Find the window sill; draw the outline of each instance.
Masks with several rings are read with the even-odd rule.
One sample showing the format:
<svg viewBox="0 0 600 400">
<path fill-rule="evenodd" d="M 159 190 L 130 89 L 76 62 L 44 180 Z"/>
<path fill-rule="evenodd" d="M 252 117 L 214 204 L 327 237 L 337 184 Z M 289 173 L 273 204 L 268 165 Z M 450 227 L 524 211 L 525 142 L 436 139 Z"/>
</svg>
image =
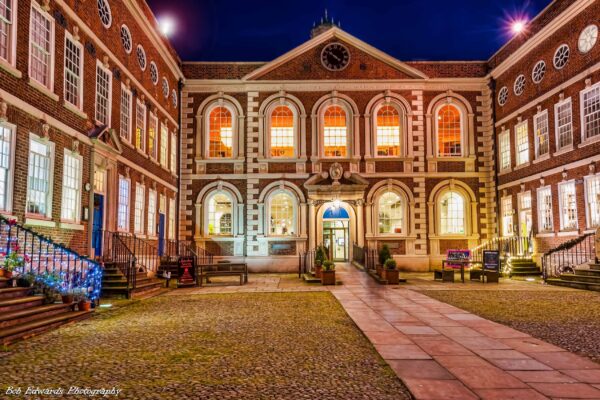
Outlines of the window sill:
<svg viewBox="0 0 600 400">
<path fill-rule="evenodd" d="M 22 72 L 20 71 L 14 66 L 5 60 L 0 59 L 0 69 L 1 69 L 17 78 L 22 78 Z"/>
<path fill-rule="evenodd" d="M 213 164 L 224 164 L 222 163 L 231 164 L 236 163 L 245 162 L 246 159 L 242 157 L 237 159 L 232 158 L 216 159 L 201 159 L 197 158 L 194 160 L 198 163 Z"/>
<path fill-rule="evenodd" d="M 13 220 L 18 222 L 18 217 L 14 215 L 13 215 L 8 211 L 0 211 L 0 216 L 1 216 L 9 220 Z"/>
<path fill-rule="evenodd" d="M 83 231 L 85 228 L 83 224 L 74 223 L 66 222 L 61 222 L 59 226 L 61 229 L 70 230 L 74 230 Z"/>
<path fill-rule="evenodd" d="M 553 154 L 555 157 L 558 156 L 565 154 L 573 150 L 575 150 L 574 149 L 573 145 L 570 145 L 570 146 L 563 148 L 557 151 Z"/>
<path fill-rule="evenodd" d="M 75 106 L 70 103 L 65 101 L 63 104 L 64 107 L 68 110 L 80 117 L 85 119 L 89 119 L 88 118 L 87 114 Z"/>
<path fill-rule="evenodd" d="M 573 236 L 577 236 L 579 235 L 579 231 L 577 230 L 570 230 L 568 231 L 561 231 L 556 234 L 559 237 Z"/>
<path fill-rule="evenodd" d="M 40 227 L 55 228 L 57 223 L 53 221 L 48 219 L 41 219 L 33 217 L 26 217 L 24 226 L 35 226 Z"/>
<path fill-rule="evenodd" d="M 515 171 L 529 167 L 532 164 L 529 162 L 528 162 L 515 166 L 514 171 Z"/>
<path fill-rule="evenodd" d="M 392 156 L 388 157 L 380 156 L 379 157 L 375 156 L 369 156 L 364 158 L 366 162 L 367 161 L 372 162 L 386 161 L 390 162 L 391 161 L 413 161 L 415 157 L 401 156 Z"/>
<path fill-rule="evenodd" d="M 512 168 L 506 168 L 508 169 L 501 170 L 499 171 L 498 176 L 502 176 L 510 173 L 513 172 Z"/>
<path fill-rule="evenodd" d="M 579 148 L 585 147 L 596 143 L 599 142 L 600 142 L 600 135 L 593 137 L 588 139 L 582 140 L 578 147 Z"/>
<path fill-rule="evenodd" d="M 136 150 L 138 153 L 146 158 L 150 158 L 149 157 L 142 149 L 138 148 L 136 148 Z"/>
<path fill-rule="evenodd" d="M 120 137 L 121 141 L 121 143 L 130 148 L 134 150 L 135 150 L 135 146 L 126 139 L 122 137 Z"/>
<path fill-rule="evenodd" d="M 261 163 L 291 163 L 306 162 L 307 158 L 306 157 L 296 158 L 267 158 L 261 157 L 263 158 L 257 158 L 257 161 Z"/>
<path fill-rule="evenodd" d="M 31 78 L 30 78 L 28 84 L 32 87 L 37 90 L 51 99 L 55 101 L 59 101 L 59 96 L 45 86 L 36 81 Z"/>
<path fill-rule="evenodd" d="M 162 165 L 162 164 L 160 165 L 163 170 L 167 172 L 171 173 L 170 168 L 169 170 L 168 166 Z"/>
<path fill-rule="evenodd" d="M 349 162 L 351 163 L 360 161 L 361 157 L 359 156 L 354 156 L 350 157 L 325 157 L 311 158 L 311 161 L 316 162 Z"/>
<path fill-rule="evenodd" d="M 427 160 L 431 161 L 444 162 L 450 161 L 451 162 L 466 162 L 474 160 L 476 158 L 475 156 L 471 156 L 465 157 L 464 156 L 456 157 L 430 156 L 426 156 Z"/>
<path fill-rule="evenodd" d="M 586 230 L 582 233 L 585 234 L 590 234 L 595 233 L 597 232 L 597 228 L 590 228 Z"/>
<path fill-rule="evenodd" d="M 539 233 L 534 236 L 537 238 L 549 238 L 554 237 L 556 236 L 554 232 L 547 232 L 543 233 Z"/>
<path fill-rule="evenodd" d="M 549 160 L 550 158 L 550 154 L 548 153 L 546 154 L 541 156 L 533 160 L 532 164 L 536 164 Z"/>
</svg>

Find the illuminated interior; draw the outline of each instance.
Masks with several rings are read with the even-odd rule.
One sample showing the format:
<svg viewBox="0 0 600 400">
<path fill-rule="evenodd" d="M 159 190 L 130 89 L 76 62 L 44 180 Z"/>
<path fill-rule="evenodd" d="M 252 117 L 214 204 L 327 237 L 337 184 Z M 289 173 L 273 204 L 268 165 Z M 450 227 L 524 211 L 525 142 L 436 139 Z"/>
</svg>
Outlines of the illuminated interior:
<svg viewBox="0 0 600 400">
<path fill-rule="evenodd" d="M 292 197 L 287 193 L 278 193 L 272 197 L 270 205 L 270 234 L 277 236 L 287 236 L 295 234 L 294 217 L 294 206 Z"/>
<path fill-rule="evenodd" d="M 440 198 L 440 224 L 441 234 L 452 235 L 450 234 L 461 235 L 465 234 L 465 200 L 458 192 L 449 191 Z"/>
<path fill-rule="evenodd" d="M 294 158 L 294 116 L 292 110 L 287 106 L 278 106 L 273 111 L 271 115 L 271 142 L 270 147 L 271 153 L 271 157 L 288 158 Z"/>
<path fill-rule="evenodd" d="M 400 117 L 396 108 L 387 104 L 386 106 L 381 107 L 377 113 L 377 127 L 376 131 L 377 141 L 377 156 L 400 156 Z"/>
<path fill-rule="evenodd" d="M 379 214 L 379 234 L 399 234 L 403 233 L 403 217 L 404 211 L 402 199 L 399 195 L 393 192 L 387 192 L 380 197 L 378 206 Z"/>
<path fill-rule="evenodd" d="M 439 156 L 446 157 L 459 157 L 462 155 L 461 142 L 461 112 L 453 105 L 447 104 L 438 111 L 438 150 Z"/>
<path fill-rule="evenodd" d="M 231 112 L 226 107 L 216 107 L 211 112 L 209 116 L 209 157 L 214 158 L 231 158 L 233 155 L 233 124 Z"/>
<path fill-rule="evenodd" d="M 324 157 L 347 157 L 347 116 L 342 107 L 333 105 L 327 108 L 324 115 Z"/>
<path fill-rule="evenodd" d="M 231 198 L 225 193 L 219 192 L 210 198 L 208 206 L 208 233 L 215 236 L 222 235 L 232 235 L 232 211 L 233 211 Z"/>
</svg>

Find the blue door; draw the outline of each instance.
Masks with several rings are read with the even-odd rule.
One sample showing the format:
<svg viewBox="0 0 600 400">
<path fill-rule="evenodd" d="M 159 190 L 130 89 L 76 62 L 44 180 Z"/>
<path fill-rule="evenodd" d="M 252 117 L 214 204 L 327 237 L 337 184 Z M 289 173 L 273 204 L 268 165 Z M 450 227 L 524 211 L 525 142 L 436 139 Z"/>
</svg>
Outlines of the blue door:
<svg viewBox="0 0 600 400">
<path fill-rule="evenodd" d="M 92 247 L 94 248 L 95 256 L 102 256 L 102 248 L 104 216 L 104 196 L 100 194 L 94 194 L 94 200 L 92 240 Z"/>
<path fill-rule="evenodd" d="M 165 215 L 161 213 L 159 213 L 158 235 L 158 250 L 159 256 L 163 256 L 164 254 L 165 238 Z"/>
</svg>

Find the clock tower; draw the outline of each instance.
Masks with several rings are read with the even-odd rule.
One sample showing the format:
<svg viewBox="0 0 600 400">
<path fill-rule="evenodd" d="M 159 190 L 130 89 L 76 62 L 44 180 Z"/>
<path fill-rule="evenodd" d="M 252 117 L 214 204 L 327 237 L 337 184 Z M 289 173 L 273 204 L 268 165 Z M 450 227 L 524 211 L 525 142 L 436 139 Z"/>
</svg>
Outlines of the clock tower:
<svg viewBox="0 0 600 400">
<path fill-rule="evenodd" d="M 322 17 L 319 24 L 315 22 L 311 30 L 310 35 L 311 39 L 330 29 L 334 27 L 341 27 L 341 22 L 339 21 L 335 23 L 333 18 L 329 17 L 327 9 L 325 9 L 324 17 Z"/>
</svg>

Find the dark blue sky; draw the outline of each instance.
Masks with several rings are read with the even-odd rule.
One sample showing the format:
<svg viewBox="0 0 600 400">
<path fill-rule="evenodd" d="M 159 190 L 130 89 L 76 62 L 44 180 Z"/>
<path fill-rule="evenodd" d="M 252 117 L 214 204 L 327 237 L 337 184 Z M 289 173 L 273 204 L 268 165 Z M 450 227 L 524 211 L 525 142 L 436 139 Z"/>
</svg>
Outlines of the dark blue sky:
<svg viewBox="0 0 600 400">
<path fill-rule="evenodd" d="M 551 0 L 376 0 L 147 0 L 157 16 L 170 15 L 177 20 L 178 26 L 172 41 L 184 61 L 269 61 L 307 40 L 313 21 L 319 20 L 325 7 L 336 21 L 341 20 L 343 29 L 353 35 L 401 60 L 486 60 L 511 37 L 506 28 L 509 17 L 523 15 L 530 19 L 549 4 Z"/>
</svg>

